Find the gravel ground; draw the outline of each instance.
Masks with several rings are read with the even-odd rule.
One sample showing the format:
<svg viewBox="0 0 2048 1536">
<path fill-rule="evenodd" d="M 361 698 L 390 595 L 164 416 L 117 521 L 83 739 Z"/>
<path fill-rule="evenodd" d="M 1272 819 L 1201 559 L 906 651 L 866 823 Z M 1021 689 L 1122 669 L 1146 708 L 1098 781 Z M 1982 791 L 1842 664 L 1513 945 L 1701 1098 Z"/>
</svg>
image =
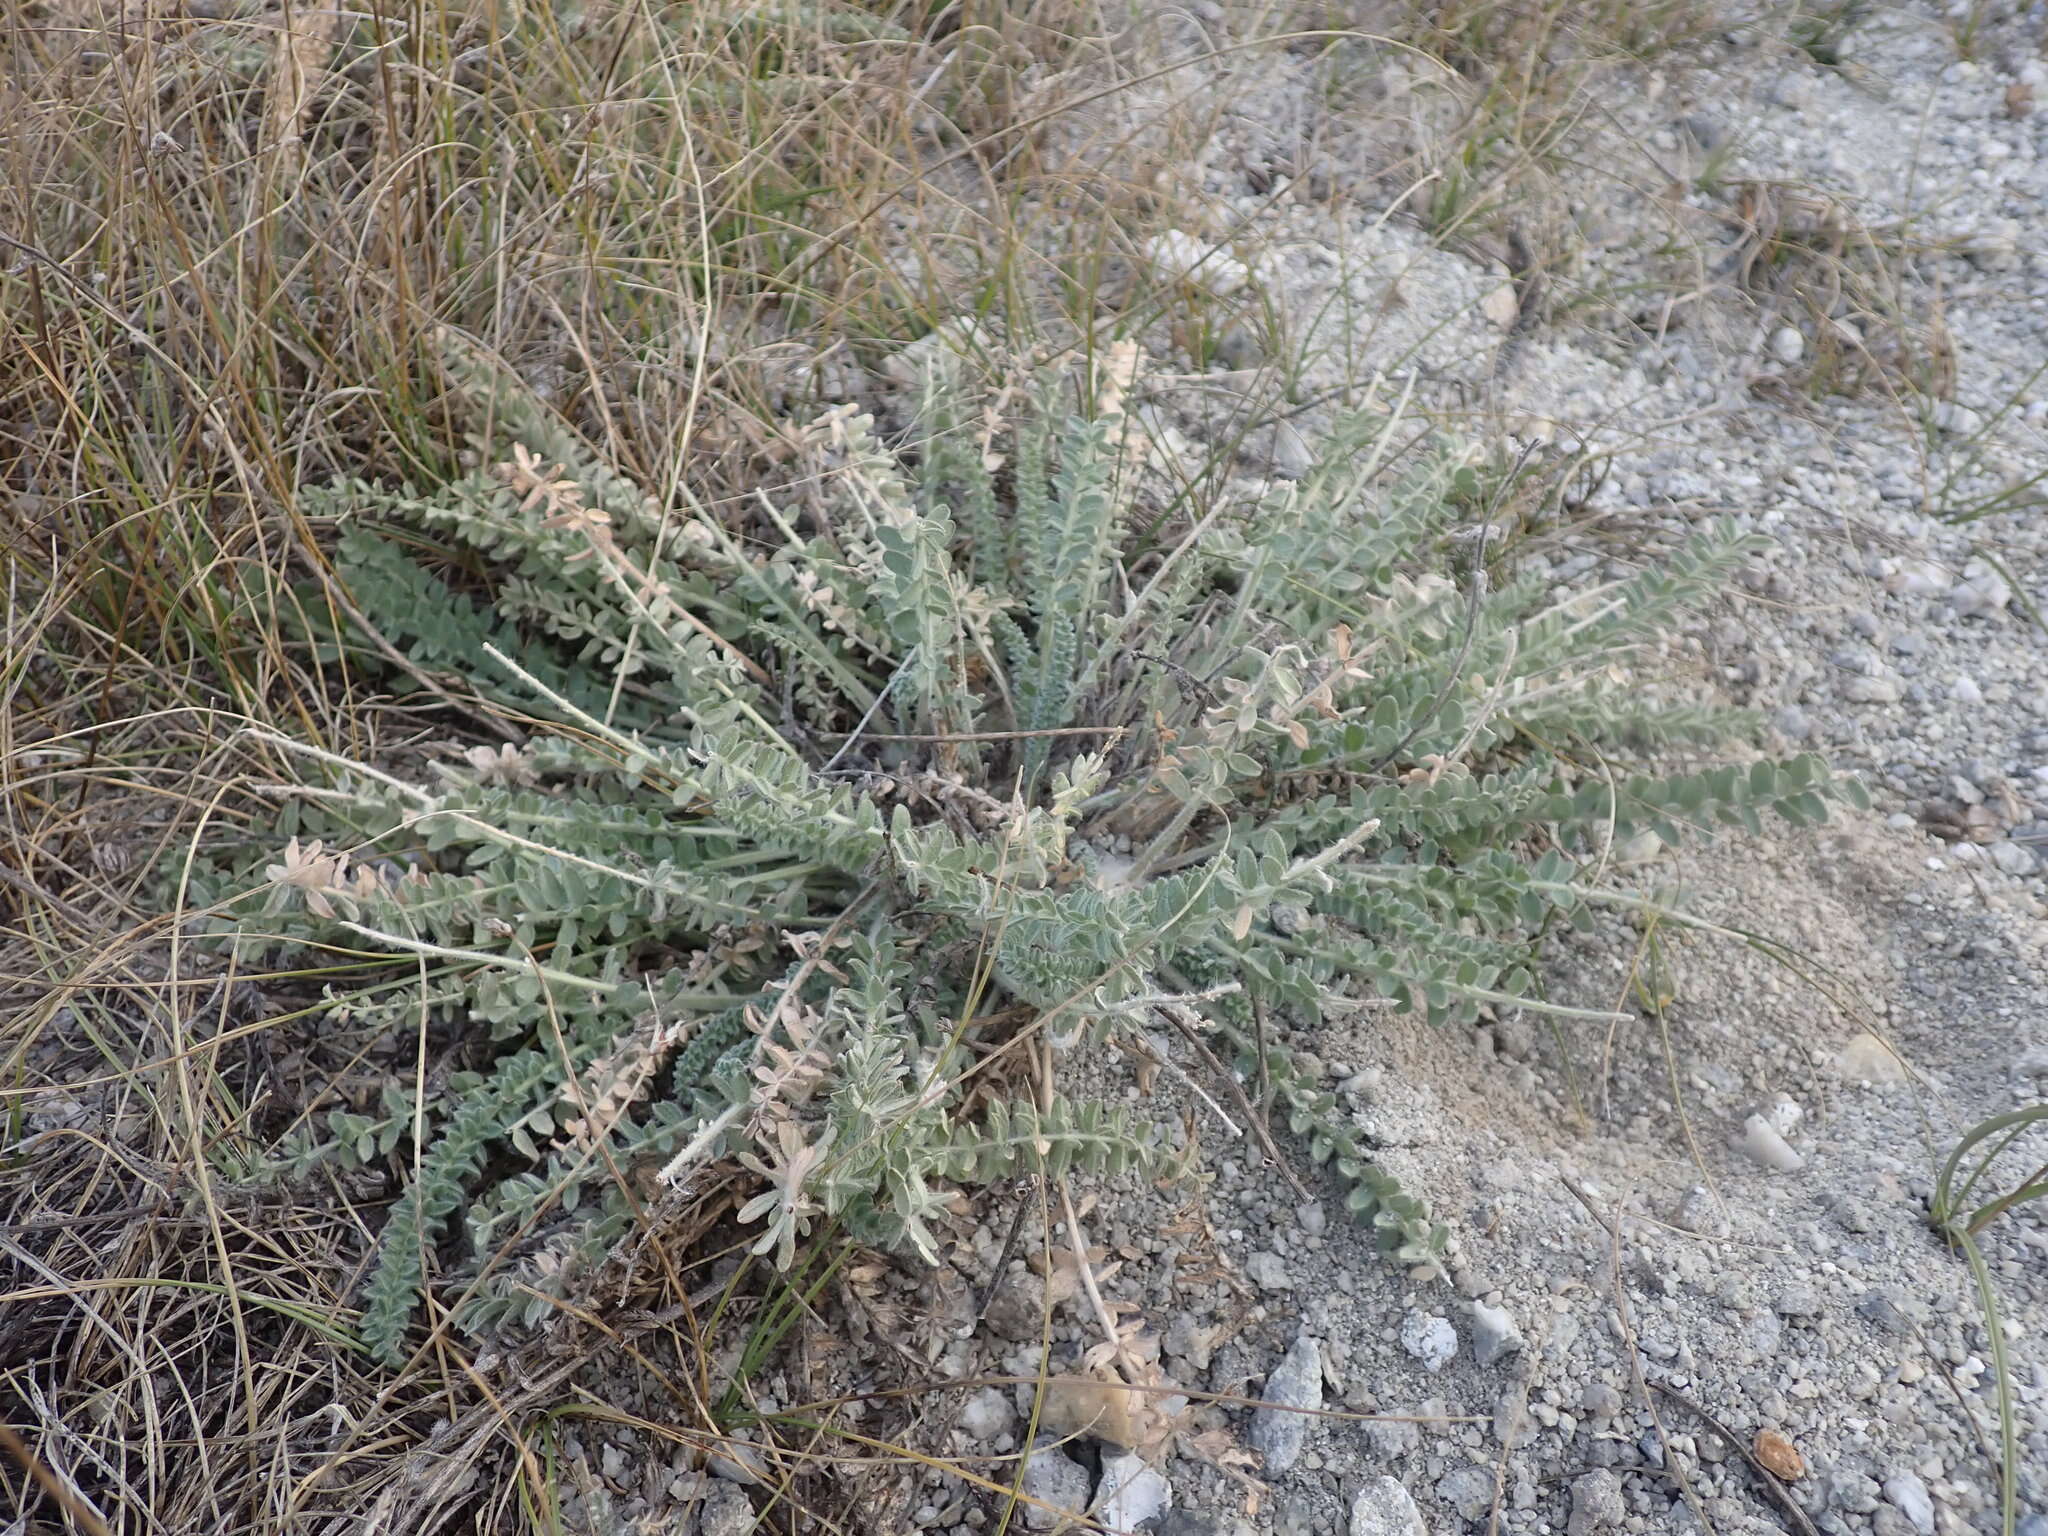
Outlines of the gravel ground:
<svg viewBox="0 0 2048 1536">
<path fill-rule="evenodd" d="M 1197 1401 L 1155 1469 L 1100 1442 L 1037 1454 L 1026 1488 L 1119 1528 L 1177 1534 L 1773 1530 L 1912 1536 L 1997 1528 L 1995 1376 L 1968 1270 L 1928 1229 L 1933 1167 L 1963 1127 L 2039 1097 L 2048 1070 L 2041 853 L 2048 845 L 2048 669 L 2035 605 L 2048 601 L 2039 512 L 1977 514 L 2048 465 L 2048 110 L 2037 13 L 1988 24 L 1967 61 L 1933 14 L 1908 8 L 1852 31 L 1837 67 L 1758 35 L 1708 40 L 1682 69 L 1621 77 L 1530 204 L 1570 221 L 1569 259 L 1519 289 L 1482 240 L 1437 242 L 1388 211 L 1445 108 L 1427 70 L 1360 47 L 1341 91 L 1305 53 L 1235 58 L 1120 100 L 1134 143 L 1169 99 L 1220 102 L 1181 174 L 1204 213 L 1151 257 L 1198 268 L 1223 313 L 1269 317 L 1228 327 L 1200 387 L 1155 392 L 1157 434 L 1214 440 L 1229 388 L 1287 345 L 1306 357 L 1293 396 L 1336 396 L 1377 370 L 1435 417 L 1554 453 L 1589 452 L 1606 470 L 1576 529 L 1532 546 L 1561 589 L 1610 577 L 1707 516 L 1732 517 L 1776 541 L 1742 593 L 1673 646 L 1725 698 L 1764 709 L 1787 747 L 1817 747 L 1869 778 L 1879 808 L 1821 832 L 1664 857 L 1639 874 L 1705 918 L 1776 941 L 1776 955 L 1736 941 L 1676 941 L 1663 1012 L 1612 1032 L 1511 1018 L 1461 1034 L 1371 1019 L 1311 1043 L 1388 1167 L 1457 1226 L 1454 1259 L 1439 1276 L 1390 1269 L 1344 1221 L 1334 1186 L 1297 1195 L 1255 1149 L 1209 1124 L 1210 1184 L 1195 1196 L 1107 1191 L 1083 1226 L 1115 1267 L 1102 1288 L 1146 1320 L 1166 1380 L 1184 1389 L 1353 1414 L 1321 1418 Z M 2025 1536 L 2048 1534 L 2048 1230 L 2036 1206 L 1984 1234 L 2014 1365 Z M 1556 995 L 1592 1009 L 1625 1000 L 1637 933 L 1574 940 L 1557 959 Z M 1038 1281 L 1018 1262 L 1003 1291 L 1034 1324 L 1028 1345 L 987 1326 L 956 1362 L 967 1370 L 1036 1374 Z M 1248 440 L 1245 474 L 1301 474 L 1325 418 L 1313 408 Z M 1029 1392 L 990 1389 L 954 1431 L 961 1452 L 1013 1450 Z M 1065 1369 L 1098 1335 L 1082 1302 L 1058 1311 L 1052 1363 Z M 994 1523 L 933 1496 L 929 1524 L 968 1533 Z M 1166 1120 L 1189 1108 L 1166 1077 L 1151 1092 Z M 992 1265 L 1005 1237 L 994 1217 L 979 1244 Z M 1232 17 L 1195 8 L 1194 21 L 1227 36 Z"/>
</svg>

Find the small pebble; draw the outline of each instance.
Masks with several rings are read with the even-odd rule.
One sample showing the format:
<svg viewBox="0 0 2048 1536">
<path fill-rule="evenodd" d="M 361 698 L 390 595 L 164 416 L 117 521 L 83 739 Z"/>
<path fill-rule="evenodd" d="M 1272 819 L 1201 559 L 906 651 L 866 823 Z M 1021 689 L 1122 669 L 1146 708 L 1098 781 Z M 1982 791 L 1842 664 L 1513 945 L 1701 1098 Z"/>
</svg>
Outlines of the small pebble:
<svg viewBox="0 0 2048 1536">
<path fill-rule="evenodd" d="M 1898 1055 L 1877 1036 L 1863 1031 L 1850 1040 L 1835 1056 L 1834 1063 L 1836 1072 L 1847 1081 L 1876 1085 L 1900 1083 L 1908 1079 L 1908 1071 Z"/>
<path fill-rule="evenodd" d="M 996 1388 L 984 1388 L 969 1398 L 962 1408 L 958 1420 L 959 1427 L 972 1438 L 979 1441 L 991 1441 L 1010 1431 L 1015 1424 L 1016 1414 L 1009 1395 Z"/>
<path fill-rule="evenodd" d="M 1841 689 L 1844 698 L 1851 703 L 1896 703 L 1902 696 L 1901 684 L 1890 678 L 1853 675 L 1845 680 Z"/>
<path fill-rule="evenodd" d="M 1367 1422 L 1365 1427 L 1367 1439 L 1381 1460 L 1392 1461 L 1412 1453 L 1421 1446 L 1421 1428 L 1415 1423 L 1406 1419 L 1375 1419 Z"/>
<path fill-rule="evenodd" d="M 1773 1310 L 1783 1317 L 1810 1318 L 1818 1315 L 1821 1311 L 1821 1303 L 1818 1291 L 1811 1285 L 1800 1281 L 1783 1287 L 1773 1299 Z"/>
<path fill-rule="evenodd" d="M 1466 1466 L 1452 1470 L 1437 1482 L 1435 1490 L 1438 1497 L 1455 1508 L 1466 1521 L 1475 1521 L 1485 1516 L 1492 1506 L 1494 1495 L 1494 1478 L 1492 1472 L 1477 1466 Z"/>
<path fill-rule="evenodd" d="M 725 1451 L 710 1455 L 705 1463 L 715 1477 L 740 1485 L 757 1485 L 762 1481 L 761 1466 L 757 1453 L 735 1442 L 727 1442 Z"/>
<path fill-rule="evenodd" d="M 1293 1290 L 1294 1280 L 1286 1261 L 1274 1253 L 1261 1251 L 1252 1254 L 1245 1264 L 1245 1273 L 1261 1290 L 1270 1292 Z"/>
<path fill-rule="evenodd" d="M 1964 619 L 1994 615 L 2004 610 L 2011 601 L 2011 589 L 1997 569 L 1982 560 L 1973 559 L 1965 565 L 1962 581 L 1954 587 L 1951 598 L 1957 616 Z"/>
<path fill-rule="evenodd" d="M 1255 1410 L 1248 1437 L 1253 1448 L 1262 1454 L 1267 1474 L 1286 1473 L 1300 1457 L 1313 1419 L 1310 1414 L 1322 1407 L 1323 1364 L 1317 1340 L 1305 1334 L 1300 1337 L 1267 1378 L 1261 1396 L 1270 1405 Z"/>
<path fill-rule="evenodd" d="M 1400 1341 L 1404 1349 L 1433 1373 L 1442 1369 L 1457 1352 L 1457 1337 L 1455 1329 L 1447 1318 L 1410 1312 L 1401 1327 Z"/>
<path fill-rule="evenodd" d="M 1613 1471 L 1601 1467 L 1579 1477 L 1571 1484 L 1572 1500 L 1567 1529 L 1570 1536 L 1591 1536 L 1620 1525 L 1626 1517 L 1623 1483 Z"/>
<path fill-rule="evenodd" d="M 1103 1460 L 1100 1484 L 1090 1513 L 1107 1531 L 1123 1536 L 1133 1533 L 1171 1508 L 1173 1496 L 1171 1486 L 1164 1477 L 1133 1452 Z"/>
<path fill-rule="evenodd" d="M 1505 1356 L 1523 1348 L 1524 1340 L 1513 1318 L 1506 1310 L 1475 1301 L 1471 1308 L 1473 1356 L 1481 1366 L 1490 1366 Z"/>
<path fill-rule="evenodd" d="M 1918 1536 L 1933 1536 L 1935 1529 L 1935 1510 L 1927 1487 L 1919 1476 L 1909 1471 L 1895 1474 L 1884 1481 L 1883 1488 L 1886 1498 L 1910 1524 Z"/>
<path fill-rule="evenodd" d="M 695 1529 L 700 1536 L 744 1536 L 759 1529 L 759 1518 L 751 1501 L 740 1489 L 729 1484 L 720 1484 L 711 1489 L 698 1512 Z"/>
<path fill-rule="evenodd" d="M 1583 1411 L 1594 1418 L 1611 1418 L 1622 1411 L 1623 1400 L 1619 1392 L 1605 1383 L 1595 1382 L 1587 1385 L 1582 1391 L 1580 1400 Z"/>
<path fill-rule="evenodd" d="M 1090 1480 L 1088 1472 L 1049 1442 L 1044 1442 L 1030 1454 L 1019 1482 L 1020 1493 L 1037 1503 L 1024 1506 L 1026 1527 L 1035 1530 L 1049 1530 L 1082 1514 L 1089 1500 Z"/>
<path fill-rule="evenodd" d="M 1789 366 L 1797 364 L 1803 356 L 1805 345 L 1803 334 L 1796 327 L 1782 326 L 1773 331 L 1769 343 L 1771 355 L 1782 365 Z"/>
<path fill-rule="evenodd" d="M 1786 1173 L 1798 1171 L 1805 1161 L 1761 1115 L 1751 1115 L 1745 1123 L 1744 1134 L 1737 1146 L 1753 1160 L 1768 1169 Z"/>
<path fill-rule="evenodd" d="M 1513 283 L 1504 276 L 1483 296 L 1480 303 L 1481 312 L 1487 321 L 1497 329 L 1505 331 L 1511 329 L 1517 322 L 1520 312 L 1520 303 Z"/>
<path fill-rule="evenodd" d="M 1381 1475 L 1368 1480 L 1354 1498 L 1349 1515 L 1348 1536 L 1428 1536 L 1423 1519 L 1412 1497 L 1401 1483 L 1392 1477 Z"/>
<path fill-rule="evenodd" d="M 1004 1277 L 997 1285 L 991 1296 L 983 1318 L 984 1326 L 1000 1337 L 1015 1342 L 1037 1341 L 1040 1337 L 1045 1320 L 1046 1296 L 1041 1277 L 1025 1272 Z"/>
<path fill-rule="evenodd" d="M 2032 850 L 2022 844 L 2006 839 L 1991 844 L 1987 851 L 1994 865 L 2007 874 L 2024 878 L 2037 872 L 2038 862 Z"/>
<path fill-rule="evenodd" d="M 1933 560 L 1911 560 L 1903 563 L 1886 579 L 1887 589 L 1897 594 L 1912 596 L 1937 596 L 1948 592 L 1954 586 L 1954 575 L 1948 568 Z M 1892 642 L 1896 650 L 1899 646 L 1899 639 Z"/>
<path fill-rule="evenodd" d="M 1983 418 L 1976 410 L 1951 400 L 1937 400 L 1932 411 L 1934 425 L 1942 432 L 1960 436 L 1973 436 L 1982 430 Z"/>
</svg>

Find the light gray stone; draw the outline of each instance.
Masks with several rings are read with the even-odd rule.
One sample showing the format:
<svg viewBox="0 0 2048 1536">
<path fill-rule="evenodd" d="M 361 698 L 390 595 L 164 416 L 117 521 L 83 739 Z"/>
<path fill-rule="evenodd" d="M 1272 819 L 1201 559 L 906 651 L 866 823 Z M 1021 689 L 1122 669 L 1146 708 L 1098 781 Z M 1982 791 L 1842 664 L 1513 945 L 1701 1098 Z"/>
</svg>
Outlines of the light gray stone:
<svg viewBox="0 0 2048 1536">
<path fill-rule="evenodd" d="M 1773 1299 L 1773 1308 L 1781 1317 L 1796 1318 L 1813 1318 L 1821 1313 L 1821 1299 L 1814 1285 L 1802 1282 L 1795 1282 L 1782 1287 Z"/>
<path fill-rule="evenodd" d="M 1029 1456 L 1019 1482 L 1020 1493 L 1031 1502 L 1025 1506 L 1025 1524 L 1031 1530 L 1048 1530 L 1083 1513 L 1087 1507 L 1090 1494 L 1089 1474 L 1049 1441 L 1043 1441 Z"/>
<path fill-rule="evenodd" d="M 1510 1386 L 1497 1400 L 1492 1426 L 1495 1440 L 1511 1450 L 1532 1442 L 1537 1433 L 1537 1424 L 1529 1410 L 1526 1389 Z"/>
<path fill-rule="evenodd" d="M 728 1442 L 724 1451 L 708 1456 L 706 1464 L 715 1477 L 744 1486 L 758 1485 L 762 1480 L 762 1466 L 758 1452 L 735 1441 Z"/>
<path fill-rule="evenodd" d="M 1934 1505 L 1924 1481 L 1916 1474 L 1909 1471 L 1895 1474 L 1884 1481 L 1883 1490 L 1887 1499 L 1911 1525 L 1918 1536 L 1933 1536 L 1936 1526 Z"/>
<path fill-rule="evenodd" d="M 1853 703 L 1895 703 L 1903 696 L 1899 682 L 1889 677 L 1855 675 L 1846 679 L 1841 690 L 1844 698 Z"/>
<path fill-rule="evenodd" d="M 1494 1479 L 1490 1472 L 1478 1466 L 1466 1466 L 1452 1470 L 1437 1482 L 1435 1491 L 1438 1497 L 1453 1507 L 1466 1521 L 1475 1521 L 1486 1515 L 1492 1505 L 1494 1494 Z"/>
<path fill-rule="evenodd" d="M 1135 1533 L 1140 1526 L 1166 1512 L 1172 1505 L 1172 1488 L 1164 1477 L 1135 1453 L 1124 1453 L 1103 1461 L 1100 1485 L 1090 1512 L 1109 1532 Z"/>
<path fill-rule="evenodd" d="M 1261 1396 L 1269 1405 L 1255 1410 L 1249 1430 L 1249 1442 L 1263 1457 L 1267 1474 L 1285 1473 L 1294 1465 L 1303 1450 L 1312 1420 L 1307 1412 L 1322 1408 L 1322 1362 L 1318 1341 L 1304 1333 L 1266 1379 Z"/>
<path fill-rule="evenodd" d="M 1623 1398 L 1612 1386 L 1599 1382 L 1588 1383 L 1581 1393 L 1581 1407 L 1587 1414 L 1596 1418 L 1611 1418 L 1621 1412 L 1623 1405 Z"/>
<path fill-rule="evenodd" d="M 1992 219 L 1965 238 L 1962 248 L 1967 259 L 1982 270 L 1993 272 L 2007 272 L 2015 270 L 2019 265 L 2024 231 L 2019 221 L 2011 219 Z"/>
<path fill-rule="evenodd" d="M 1016 1413 L 1008 1394 L 996 1388 L 986 1388 L 972 1395 L 963 1406 L 958 1421 L 959 1427 L 976 1441 L 991 1441 L 1012 1430 L 1016 1421 Z"/>
<path fill-rule="evenodd" d="M 1416 1451 L 1421 1443 L 1420 1429 L 1416 1423 L 1406 1419 L 1374 1419 L 1366 1423 L 1366 1438 L 1381 1458 L 1391 1461 Z"/>
<path fill-rule="evenodd" d="M 1977 411 L 1956 401 L 1937 400 L 1932 411 L 1934 424 L 1940 431 L 1958 436 L 1973 436 L 1982 430 L 1983 418 Z"/>
<path fill-rule="evenodd" d="M 1490 1366 L 1509 1354 L 1519 1351 L 1524 1346 L 1524 1339 L 1513 1318 L 1505 1309 L 1491 1306 L 1481 1302 L 1474 1302 L 1471 1309 L 1473 1355 L 1481 1366 Z"/>
<path fill-rule="evenodd" d="M 1213 1356 L 1212 1337 L 1191 1312 L 1180 1312 L 1168 1324 L 1163 1340 L 1165 1353 L 1185 1360 L 1198 1371 L 1207 1371 Z"/>
<path fill-rule="evenodd" d="M 1286 1291 L 1294 1288 L 1294 1282 L 1285 1260 L 1273 1253 L 1261 1251 L 1253 1253 L 1245 1264 L 1245 1274 L 1263 1291 Z"/>
<path fill-rule="evenodd" d="M 1797 1172 L 1803 1165 L 1804 1159 L 1762 1115 L 1751 1115 L 1745 1123 L 1744 1134 L 1737 1144 L 1742 1151 L 1761 1166 L 1777 1172 Z"/>
<path fill-rule="evenodd" d="M 1400 1341 L 1404 1349 L 1433 1373 L 1441 1370 L 1455 1354 L 1457 1347 L 1456 1331 L 1448 1319 L 1440 1316 L 1411 1312 L 1404 1320 L 1400 1334 Z"/>
<path fill-rule="evenodd" d="M 1930 558 L 1904 561 L 1886 579 L 1886 588 L 1897 594 L 1911 596 L 1937 596 L 1949 592 L 1954 584 L 1954 574 L 1949 568 Z M 1895 638 L 1893 648 L 1898 649 L 1898 642 Z"/>
<path fill-rule="evenodd" d="M 1951 598 L 1957 616 L 1964 619 L 1994 615 L 2004 610 L 2011 601 L 2011 589 L 1997 569 L 1985 561 L 1974 559 L 1965 564 L 1963 578 L 1952 591 Z"/>
<path fill-rule="evenodd" d="M 1988 851 L 1994 865 L 2005 873 L 2018 877 L 2025 877 L 2037 872 L 2037 861 L 2032 851 L 2023 845 L 2008 839 L 1991 844 Z"/>
<path fill-rule="evenodd" d="M 698 1512 L 696 1530 L 699 1536 L 745 1536 L 758 1528 L 758 1517 L 751 1500 L 738 1488 L 728 1483 L 712 1485 Z"/>
<path fill-rule="evenodd" d="M 1427 1536 L 1427 1530 L 1419 1510 L 1405 1487 L 1392 1477 L 1382 1475 L 1372 1478 L 1359 1490 L 1352 1503 L 1349 1520 L 1349 1536 Z"/>
<path fill-rule="evenodd" d="M 1620 1525 L 1626 1516 L 1623 1486 L 1619 1477 L 1611 1470 L 1600 1468 L 1579 1477 L 1572 1482 L 1572 1505 L 1568 1523 L 1569 1536 L 1592 1536 Z"/>
</svg>

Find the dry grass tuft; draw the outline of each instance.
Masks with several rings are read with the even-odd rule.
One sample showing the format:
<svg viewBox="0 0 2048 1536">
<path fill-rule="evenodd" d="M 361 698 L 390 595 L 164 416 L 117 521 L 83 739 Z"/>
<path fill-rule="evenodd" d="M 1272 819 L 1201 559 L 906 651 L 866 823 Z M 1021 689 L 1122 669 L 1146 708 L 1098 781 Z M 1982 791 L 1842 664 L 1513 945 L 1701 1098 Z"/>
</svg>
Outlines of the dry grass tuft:
<svg viewBox="0 0 2048 1536">
<path fill-rule="evenodd" d="M 716 1489 L 692 1468 L 721 1450 L 762 1463 L 748 1495 L 769 1529 L 863 1529 L 853 1495 L 944 1448 L 941 1432 L 887 1390 L 931 1365 L 921 1352 L 881 1371 L 857 1436 L 825 1370 L 760 1413 L 752 1383 L 793 1351 L 826 1354 L 867 1301 L 828 1243 L 806 1296 L 742 1261 L 724 1176 L 657 1200 L 644 1169 L 613 1170 L 643 1201 L 643 1230 L 570 1315 L 524 1346 L 476 1357 L 440 1332 L 396 1378 L 368 1363 L 351 1335 L 351 1295 L 400 1169 L 293 1188 L 259 1176 L 262 1155 L 307 1114 L 411 1073 L 459 1065 L 461 1041 L 414 1039 L 391 1051 L 306 1022 L 352 971 L 238 976 L 158 914 L 203 826 L 270 814 L 259 785 L 279 776 L 243 728 L 271 724 L 339 751 L 376 756 L 479 726 L 426 696 L 404 709 L 361 696 L 341 663 L 302 638 L 348 606 L 293 499 L 298 485 L 339 475 L 433 476 L 468 450 L 447 416 L 428 341 L 452 325 L 506 359 L 644 484 L 740 496 L 784 457 L 777 422 L 937 323 L 968 308 L 998 319 L 1053 279 L 1046 228 L 1012 228 L 1064 101 L 1105 84 L 1101 25 L 1082 4 L 532 5 L 50 2 L 0 19 L 0 536 L 7 644 L 0 666 L 0 1125 L 0 1419 L 20 1430 L 0 1464 L 10 1514 L 108 1532 L 593 1530 L 634 1495 L 679 1510 Z M 608 1472 L 598 1446 L 629 1447 L 634 1488 Z M 916 1328 L 900 1297 L 861 1328 Z"/>
<path fill-rule="evenodd" d="M 1730 187 L 1733 200 L 1729 221 L 1736 238 L 1729 273 L 1737 290 L 1796 325 L 1808 339 L 1809 353 L 1797 377 L 1811 394 L 1875 391 L 1890 395 L 1950 398 L 1955 386 L 1955 350 L 1939 308 L 1927 313 L 1904 300 L 1902 270 L 1914 253 L 1910 230 L 1872 228 L 1837 198 L 1811 188 L 1745 179 Z"/>
</svg>

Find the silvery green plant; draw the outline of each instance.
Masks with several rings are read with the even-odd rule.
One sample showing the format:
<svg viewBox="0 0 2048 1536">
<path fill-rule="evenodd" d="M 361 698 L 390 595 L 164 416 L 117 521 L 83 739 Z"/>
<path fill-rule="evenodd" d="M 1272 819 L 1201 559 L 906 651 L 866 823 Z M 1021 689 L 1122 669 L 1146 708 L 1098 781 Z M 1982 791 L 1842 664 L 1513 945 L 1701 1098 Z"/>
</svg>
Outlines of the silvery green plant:
<svg viewBox="0 0 2048 1536">
<path fill-rule="evenodd" d="M 466 1328 L 538 1322 L 633 1222 L 621 1170 L 658 1168 L 671 1183 L 731 1155 L 761 1180 L 741 1214 L 779 1264 L 823 1226 L 935 1256 L 952 1191 L 1021 1170 L 1168 1171 L 1165 1155 L 1127 1113 L 983 1090 L 991 1050 L 1019 1031 L 1074 1048 L 1175 1015 L 1263 1084 L 1388 1252 L 1412 1263 L 1441 1252 L 1447 1233 L 1393 1179 L 1293 1046 L 1333 999 L 1365 996 L 1454 1025 L 1493 1008 L 1539 1007 L 1536 941 L 1608 902 L 1605 849 L 1643 834 L 1824 819 L 1828 800 L 1859 793 L 1808 757 L 1665 776 L 1628 765 L 1741 728 L 1740 718 L 1651 702 L 1633 668 L 1686 605 L 1707 597 L 1757 546 L 1712 531 L 1662 566 L 1562 603 L 1527 581 L 1489 585 L 1486 534 L 1457 526 L 1463 460 L 1442 444 L 1391 472 L 1392 416 L 1367 410 L 1343 423 L 1314 475 L 1188 516 L 1135 515 L 1133 489 L 1152 444 L 1124 407 L 1133 354 L 1113 351 L 1092 376 L 1024 375 L 999 394 L 938 352 L 900 450 L 850 407 L 826 412 L 799 435 L 800 475 L 724 512 L 657 502 L 602 462 L 515 378 L 450 336 L 447 368 L 490 426 L 476 469 L 424 487 L 341 482 L 305 494 L 303 511 L 332 523 L 337 570 L 378 641 L 346 628 L 314 639 L 357 672 L 489 709 L 518 735 L 406 773 L 272 737 L 298 774 L 283 796 L 283 846 L 218 847 L 194 894 L 224 903 L 223 941 L 274 959 L 293 948 L 390 955 L 388 982 L 329 1000 L 355 1031 L 414 1039 L 425 1021 L 466 1041 L 466 1067 L 321 1116 L 279 1153 L 289 1171 L 334 1161 L 399 1179 L 364 1300 L 364 1338 L 396 1363 L 425 1289 L 439 1286 Z"/>
</svg>

